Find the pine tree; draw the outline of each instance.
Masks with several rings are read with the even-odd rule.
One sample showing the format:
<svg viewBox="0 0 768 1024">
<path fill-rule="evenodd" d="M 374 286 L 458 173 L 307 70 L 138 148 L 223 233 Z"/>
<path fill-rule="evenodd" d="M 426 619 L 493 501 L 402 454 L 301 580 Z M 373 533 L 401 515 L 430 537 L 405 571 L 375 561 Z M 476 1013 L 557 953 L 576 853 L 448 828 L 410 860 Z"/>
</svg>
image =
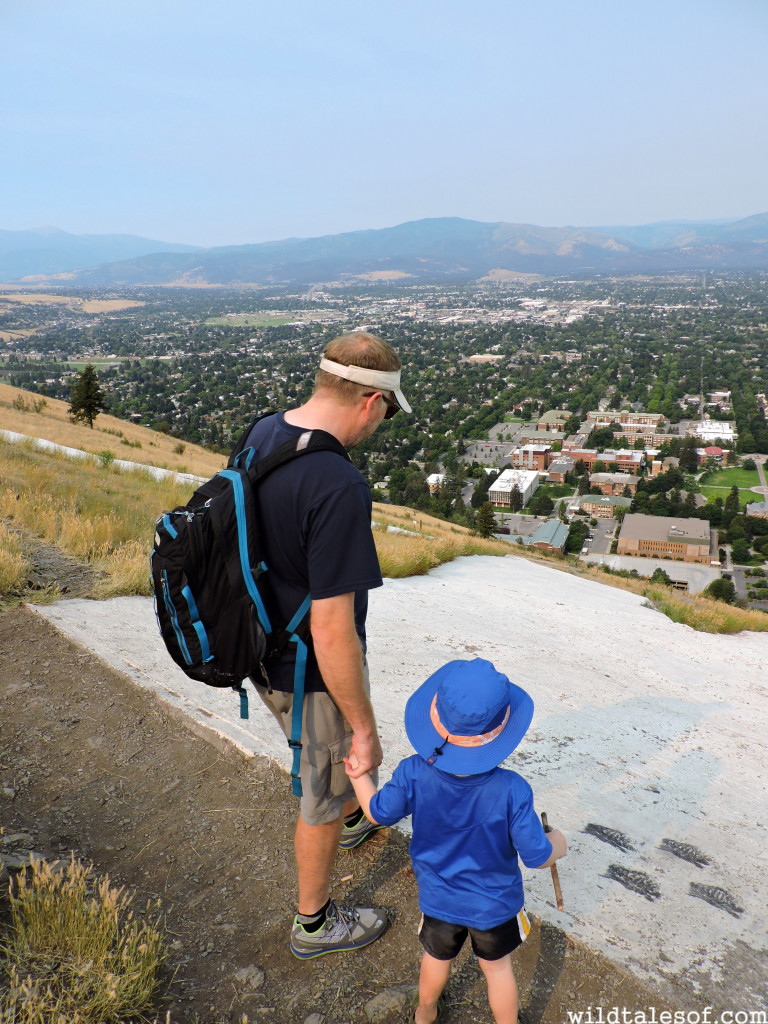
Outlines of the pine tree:
<svg viewBox="0 0 768 1024">
<path fill-rule="evenodd" d="M 698 467 L 698 457 L 697 453 L 698 445 L 698 441 L 696 437 L 690 436 L 686 436 L 681 443 L 678 456 L 680 468 L 685 472 L 690 473 L 695 473 Z"/>
<path fill-rule="evenodd" d="M 495 531 L 496 526 L 494 506 L 489 500 L 481 505 L 477 512 L 476 521 L 476 528 L 481 537 L 490 537 Z"/>
<path fill-rule="evenodd" d="M 725 500 L 722 521 L 724 526 L 728 527 L 735 516 L 739 514 L 739 492 L 738 487 L 734 484 Z"/>
<path fill-rule="evenodd" d="M 683 503 L 682 508 L 678 511 L 678 515 L 683 518 L 697 517 L 697 509 L 695 493 L 691 490 L 689 490 Z"/>
<path fill-rule="evenodd" d="M 85 422 L 92 430 L 94 421 L 98 414 L 106 409 L 104 398 L 95 369 L 92 365 L 88 364 L 76 379 L 71 388 L 71 396 L 69 410 L 70 418 L 75 422 Z"/>
</svg>

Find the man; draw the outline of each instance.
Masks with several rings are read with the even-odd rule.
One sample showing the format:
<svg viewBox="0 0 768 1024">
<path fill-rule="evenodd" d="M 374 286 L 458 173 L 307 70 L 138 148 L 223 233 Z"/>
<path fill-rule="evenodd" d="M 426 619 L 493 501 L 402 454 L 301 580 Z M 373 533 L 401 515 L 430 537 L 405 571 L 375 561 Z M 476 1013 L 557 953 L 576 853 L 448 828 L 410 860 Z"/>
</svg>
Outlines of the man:
<svg viewBox="0 0 768 1024">
<path fill-rule="evenodd" d="M 365 624 L 368 590 L 383 585 L 371 529 L 371 498 L 368 486 L 352 463 L 332 451 L 319 451 L 294 460 L 271 473 L 260 487 L 262 527 L 276 622 L 287 624 L 309 592 L 311 597 L 309 654 L 306 667 L 300 771 L 303 791 L 294 842 L 298 881 L 298 911 L 292 926 L 291 951 L 302 959 L 366 945 L 381 936 L 389 921 L 380 909 L 338 907 L 329 897 L 330 874 L 337 848 L 356 847 L 375 829 L 360 810 L 342 760 L 349 751 L 356 756 L 360 774 L 376 769 L 383 758 L 369 692 L 365 653 Z M 373 434 L 381 422 L 399 410 L 412 411 L 399 389 L 401 363 L 395 351 L 383 340 L 365 332 L 335 338 L 326 348 L 310 399 L 303 406 L 257 421 L 247 439 L 259 458 L 309 430 L 324 430 L 349 449 Z M 290 648 L 269 669 L 269 685 L 254 681 L 257 691 L 290 737 L 295 652 Z"/>
</svg>

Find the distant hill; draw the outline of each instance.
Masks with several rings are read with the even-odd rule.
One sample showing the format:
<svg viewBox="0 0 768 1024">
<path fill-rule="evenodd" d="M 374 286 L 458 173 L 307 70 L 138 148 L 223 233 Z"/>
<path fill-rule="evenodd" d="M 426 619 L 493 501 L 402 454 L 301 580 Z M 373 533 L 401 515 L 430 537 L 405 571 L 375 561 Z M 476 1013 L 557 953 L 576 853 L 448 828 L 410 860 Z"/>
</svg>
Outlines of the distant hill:
<svg viewBox="0 0 768 1024">
<path fill-rule="evenodd" d="M 108 286 L 183 284 L 217 284 L 306 285 L 319 282 L 410 281 L 469 280 L 512 273 L 583 276 L 716 269 L 768 269 L 768 212 L 733 222 L 671 222 L 633 227 L 598 228 L 580 227 L 544 227 L 528 224 L 490 223 L 454 218 L 425 219 L 382 229 L 351 232 L 306 239 L 295 238 L 259 244 L 198 249 L 176 247 L 93 266 L 68 275 L 69 283 L 79 286 Z"/>
<path fill-rule="evenodd" d="M 121 260 L 143 257 L 153 252 L 171 252 L 176 253 L 196 251 L 194 246 L 163 242 L 132 235 L 76 235 L 51 227 L 19 231 L 0 230 L 0 280 L 63 274 Z"/>
</svg>

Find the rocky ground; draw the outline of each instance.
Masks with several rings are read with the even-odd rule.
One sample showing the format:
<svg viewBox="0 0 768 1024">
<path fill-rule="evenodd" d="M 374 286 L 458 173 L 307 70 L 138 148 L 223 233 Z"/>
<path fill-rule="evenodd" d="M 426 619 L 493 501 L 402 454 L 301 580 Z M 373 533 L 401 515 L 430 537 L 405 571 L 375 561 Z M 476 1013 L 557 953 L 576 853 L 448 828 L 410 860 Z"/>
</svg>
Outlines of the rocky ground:
<svg viewBox="0 0 768 1024">
<path fill-rule="evenodd" d="M 238 1021 L 311 1024 L 404 1021 L 418 971 L 417 898 L 404 835 L 390 829 L 380 833 L 359 850 L 340 854 L 332 884 L 336 899 L 391 907 L 393 923 L 384 939 L 367 949 L 298 963 L 286 944 L 295 893 L 290 840 L 295 807 L 284 772 L 265 757 L 247 758 L 228 744 L 196 733 L 192 722 L 96 659 L 21 606 L 0 612 L 0 827 L 0 851 L 14 866 L 31 849 L 50 859 L 74 853 L 135 892 L 137 906 L 160 899 L 168 930 L 169 957 L 157 1013 L 163 1021 L 168 1010 L 173 1024 Z M 604 1006 L 675 1008 L 603 959 L 574 943 L 553 926 L 536 921 L 531 937 L 514 957 L 527 1024 L 562 1024 L 568 1009 Z M 464 952 L 449 983 L 447 1024 L 491 1024 L 483 982 L 472 956 Z M 54 582 L 73 593 L 63 563 Z"/>
</svg>

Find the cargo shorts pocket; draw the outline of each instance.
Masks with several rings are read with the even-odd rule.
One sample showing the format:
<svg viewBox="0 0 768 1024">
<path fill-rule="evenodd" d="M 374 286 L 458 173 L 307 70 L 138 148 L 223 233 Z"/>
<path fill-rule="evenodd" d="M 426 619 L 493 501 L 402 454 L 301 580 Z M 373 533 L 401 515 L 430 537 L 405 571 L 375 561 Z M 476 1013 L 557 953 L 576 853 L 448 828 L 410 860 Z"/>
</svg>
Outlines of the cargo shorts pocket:
<svg viewBox="0 0 768 1024">
<path fill-rule="evenodd" d="M 330 794 L 335 797 L 344 797 L 345 801 L 354 797 L 354 791 L 351 782 L 346 774 L 343 758 L 347 755 L 352 737 L 346 736 L 329 745 L 330 775 Z"/>
</svg>

